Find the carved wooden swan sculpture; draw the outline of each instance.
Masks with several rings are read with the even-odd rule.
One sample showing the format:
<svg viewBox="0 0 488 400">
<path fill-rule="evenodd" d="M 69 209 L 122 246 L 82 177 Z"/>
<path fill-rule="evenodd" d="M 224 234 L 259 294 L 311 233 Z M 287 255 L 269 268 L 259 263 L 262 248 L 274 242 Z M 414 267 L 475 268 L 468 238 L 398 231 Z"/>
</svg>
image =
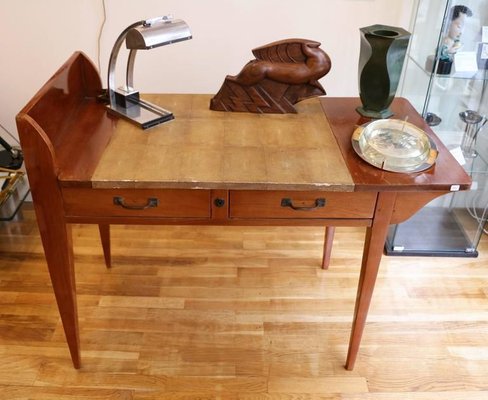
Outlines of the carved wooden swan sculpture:
<svg viewBox="0 0 488 400">
<path fill-rule="evenodd" d="M 296 113 L 294 104 L 304 99 L 325 94 L 325 90 L 318 81 L 330 71 L 331 63 L 329 56 L 319 47 L 320 43 L 315 41 L 303 39 L 288 39 L 269 44 L 252 50 L 256 59 L 247 63 L 237 76 L 227 76 L 220 90 L 211 100 L 210 109 L 218 111 L 233 111 L 263 113 Z"/>
</svg>

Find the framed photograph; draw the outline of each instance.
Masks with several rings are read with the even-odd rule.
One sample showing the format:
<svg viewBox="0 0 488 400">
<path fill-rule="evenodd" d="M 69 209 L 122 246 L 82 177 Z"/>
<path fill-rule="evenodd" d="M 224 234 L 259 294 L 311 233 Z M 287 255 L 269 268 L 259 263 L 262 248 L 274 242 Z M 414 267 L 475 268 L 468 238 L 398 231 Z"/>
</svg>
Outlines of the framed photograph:
<svg viewBox="0 0 488 400">
<path fill-rule="evenodd" d="M 484 43 L 482 42 L 483 43 L 478 43 L 477 60 L 478 68 L 480 69 L 484 69 L 484 70 L 488 69 L 488 43 Z"/>
</svg>

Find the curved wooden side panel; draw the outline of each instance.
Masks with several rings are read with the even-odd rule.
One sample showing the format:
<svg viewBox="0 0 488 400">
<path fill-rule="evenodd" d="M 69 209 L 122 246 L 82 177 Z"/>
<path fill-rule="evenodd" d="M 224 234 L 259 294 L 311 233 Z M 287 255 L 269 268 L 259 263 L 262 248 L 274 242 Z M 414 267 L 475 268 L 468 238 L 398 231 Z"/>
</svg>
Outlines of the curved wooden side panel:
<svg viewBox="0 0 488 400">
<path fill-rule="evenodd" d="M 101 81 L 95 68 L 84 54 L 77 52 L 66 62 L 38 92 L 16 117 L 17 125 L 33 199 L 37 219 L 47 263 L 73 363 L 76 369 L 80 367 L 79 341 L 74 267 L 70 226 L 65 221 L 63 202 L 58 177 L 62 169 L 59 162 L 59 154 L 66 152 L 67 147 L 66 143 L 71 141 L 73 121 L 71 120 L 87 97 L 93 97 L 101 92 Z"/>
<path fill-rule="evenodd" d="M 395 224 L 403 222 L 412 216 L 424 206 L 428 203 L 436 198 L 448 193 L 446 190 L 445 192 L 401 192 L 397 193 L 391 224 Z"/>
<path fill-rule="evenodd" d="M 48 81 L 19 113 L 17 118 L 22 118 L 23 115 L 29 115 L 39 126 L 51 143 L 52 147 L 56 151 L 61 144 L 64 131 L 70 122 L 70 118 L 84 99 L 97 96 L 102 90 L 101 81 L 98 73 L 92 62 L 82 52 L 75 52 Z"/>
<path fill-rule="evenodd" d="M 46 259 L 52 283 L 71 355 L 75 368 L 79 368 L 80 364 L 78 325 L 74 268 L 71 236 L 71 227 L 65 223 L 62 198 L 57 178 L 57 171 L 52 146 L 45 134 L 36 122 L 28 115 L 24 115 L 17 118 L 17 126 L 22 139 L 22 144 L 36 215 Z"/>
<path fill-rule="evenodd" d="M 76 52 L 69 59 L 47 82 L 17 116 L 17 120 L 22 120 L 28 115 L 30 123 L 35 120 L 36 129 L 34 134 L 39 135 L 46 144 L 53 159 L 53 164 L 61 185 L 66 181 L 88 185 L 91 177 L 105 148 L 108 143 L 113 132 L 113 127 L 116 121 L 108 116 L 104 105 L 97 101 L 97 96 L 102 93 L 101 81 L 95 66 L 84 54 Z M 19 129 L 20 143 L 27 141 L 27 133 Z M 30 170 L 29 177 L 34 173 Z"/>
</svg>

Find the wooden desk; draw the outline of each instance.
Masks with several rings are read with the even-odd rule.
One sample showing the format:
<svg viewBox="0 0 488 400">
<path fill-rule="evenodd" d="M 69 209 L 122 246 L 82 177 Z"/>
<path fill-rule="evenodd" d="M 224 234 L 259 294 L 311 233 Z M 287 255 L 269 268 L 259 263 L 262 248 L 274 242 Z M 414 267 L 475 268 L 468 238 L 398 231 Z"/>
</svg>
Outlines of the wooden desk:
<svg viewBox="0 0 488 400">
<path fill-rule="evenodd" d="M 266 115 L 212 112 L 208 108 L 210 95 L 154 95 L 150 100 L 173 111 L 176 117 L 175 121 L 144 131 L 108 115 L 104 106 L 95 99 L 102 91 L 100 79 L 91 62 L 82 53 L 75 53 L 43 87 L 16 117 L 46 259 L 73 363 L 76 369 L 81 365 L 70 223 L 93 223 L 99 225 L 106 262 L 110 266 L 109 224 L 204 224 L 227 225 L 276 225 L 363 226 L 367 228 L 346 367 L 352 369 L 356 359 L 389 224 L 403 221 L 432 199 L 449 191 L 469 188 L 470 179 L 407 101 L 398 98 L 392 106 L 397 118 L 406 118 L 431 134 L 441 152 L 434 167 L 424 173 L 398 174 L 381 171 L 363 162 L 352 150 L 350 140 L 355 125 L 366 122 L 354 111 L 359 102 L 356 98 L 330 98 L 306 100 L 298 105 L 298 114 Z M 325 245 L 325 259 L 330 252 L 330 236 Z"/>
</svg>

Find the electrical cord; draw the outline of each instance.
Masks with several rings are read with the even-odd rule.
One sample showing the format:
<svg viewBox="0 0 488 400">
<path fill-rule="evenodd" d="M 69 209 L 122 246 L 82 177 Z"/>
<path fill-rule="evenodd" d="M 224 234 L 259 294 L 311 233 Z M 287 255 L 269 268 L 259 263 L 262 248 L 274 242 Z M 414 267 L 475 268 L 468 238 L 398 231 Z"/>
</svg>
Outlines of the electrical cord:
<svg viewBox="0 0 488 400">
<path fill-rule="evenodd" d="M 97 50 L 98 56 L 97 54 L 99 72 L 101 73 L 101 39 L 106 21 L 106 7 L 105 0 L 102 0 L 102 4 L 103 16 L 101 25 L 99 30 L 97 42 L 98 46 L 97 45 Z"/>
<path fill-rule="evenodd" d="M 7 129 L 6 129 L 4 125 L 0 123 L 0 128 L 7 133 L 20 147 L 20 143 L 18 139 Z"/>
</svg>

